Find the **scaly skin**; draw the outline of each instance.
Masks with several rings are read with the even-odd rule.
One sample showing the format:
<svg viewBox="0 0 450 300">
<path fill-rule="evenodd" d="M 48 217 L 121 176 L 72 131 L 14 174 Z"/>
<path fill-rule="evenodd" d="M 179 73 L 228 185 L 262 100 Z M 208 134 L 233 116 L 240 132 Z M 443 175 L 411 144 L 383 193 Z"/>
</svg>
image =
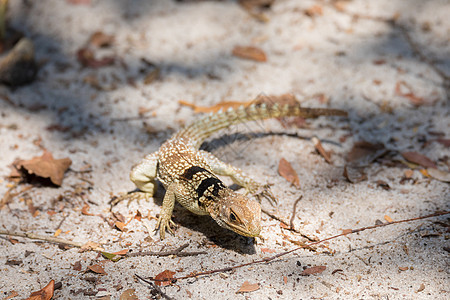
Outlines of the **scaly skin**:
<svg viewBox="0 0 450 300">
<path fill-rule="evenodd" d="M 228 188 L 217 178 L 216 174 L 228 176 L 237 184 L 244 187 L 248 192 L 254 195 L 262 195 L 275 200 L 267 187 L 261 186 L 237 168 L 223 162 L 210 153 L 200 150 L 200 146 L 205 139 L 215 132 L 235 124 L 251 121 L 288 116 L 300 116 L 304 118 L 314 118 L 324 115 L 347 116 L 345 111 L 334 109 L 325 109 L 303 108 L 298 105 L 277 105 L 255 104 L 250 106 L 213 114 L 196 122 L 182 130 L 162 145 L 158 151 L 148 155 L 137 165 L 131 171 L 130 178 L 143 193 L 135 195 L 136 198 L 152 196 L 155 189 L 155 179 L 160 180 L 165 187 L 166 191 L 156 229 L 160 229 L 160 238 L 164 239 L 166 230 L 173 234 L 171 218 L 175 200 L 192 212 L 199 215 L 209 215 L 221 226 L 244 236 L 255 237 L 259 235 L 261 230 L 261 208 L 258 202 Z"/>
</svg>

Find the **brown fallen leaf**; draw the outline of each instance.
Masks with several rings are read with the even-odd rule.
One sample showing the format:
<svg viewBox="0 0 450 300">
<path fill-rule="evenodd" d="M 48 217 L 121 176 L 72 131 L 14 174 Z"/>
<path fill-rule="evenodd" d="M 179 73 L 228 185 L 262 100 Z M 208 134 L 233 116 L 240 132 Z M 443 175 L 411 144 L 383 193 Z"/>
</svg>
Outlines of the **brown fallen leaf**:
<svg viewBox="0 0 450 300">
<path fill-rule="evenodd" d="M 399 267 L 400 272 L 401 271 L 405 271 L 409 269 L 408 267 Z"/>
<path fill-rule="evenodd" d="M 124 227 L 126 226 L 123 222 L 117 221 L 116 221 L 114 225 L 115 225 L 116 228 L 123 232 L 125 232 L 128 230 Z"/>
<path fill-rule="evenodd" d="M 305 15 L 310 16 L 308 17 L 321 16 L 323 15 L 323 11 L 322 6 L 316 4 L 311 6 L 304 11 Z"/>
<path fill-rule="evenodd" d="M 79 261 L 75 262 L 72 266 L 73 270 L 80 271 L 81 271 L 82 268 L 81 261 Z"/>
<path fill-rule="evenodd" d="M 169 271 L 171 270 L 166 270 L 158 274 L 154 277 L 154 279 L 159 280 L 165 280 L 163 281 L 155 281 L 155 284 L 159 286 L 166 286 L 171 284 L 172 283 L 173 275 L 177 272 Z"/>
<path fill-rule="evenodd" d="M 55 286 L 55 282 L 56 281 L 52 280 L 48 283 L 49 284 L 40 290 L 32 293 L 30 295 L 26 300 L 50 300 L 53 296 Z"/>
<path fill-rule="evenodd" d="M 232 49 L 232 54 L 237 57 L 250 60 L 261 62 L 265 62 L 268 60 L 264 51 L 256 47 L 250 46 L 235 46 L 233 50 Z"/>
<path fill-rule="evenodd" d="M 384 218 L 388 223 L 392 223 L 393 221 L 393 219 L 387 215 L 385 215 Z"/>
<path fill-rule="evenodd" d="M 367 180 L 367 176 L 363 170 L 359 168 L 354 168 L 346 165 L 344 168 L 343 176 L 350 182 L 352 183 L 356 183 L 361 182 L 365 180 Z"/>
<path fill-rule="evenodd" d="M 312 141 L 314 145 L 317 152 L 324 158 L 327 163 L 331 164 L 331 161 L 330 152 L 325 150 L 322 145 L 320 141 L 317 137 L 312 137 L 311 141 Z"/>
<path fill-rule="evenodd" d="M 86 67 L 97 68 L 113 65 L 116 59 L 112 56 L 106 56 L 102 58 L 99 59 L 95 58 L 95 55 L 93 50 L 89 48 L 82 48 L 77 51 L 77 58 L 80 63 L 84 66 Z"/>
<path fill-rule="evenodd" d="M 300 275 L 303 276 L 307 276 L 315 274 L 319 274 L 326 270 L 326 266 L 313 266 L 315 267 L 308 268 L 303 271 Z"/>
<path fill-rule="evenodd" d="M 195 113 L 211 113 L 209 112 L 215 113 L 219 111 L 220 110 L 225 111 L 229 109 L 230 108 L 235 109 L 240 107 L 241 106 L 247 107 L 253 103 L 255 102 L 253 101 L 246 102 L 232 101 L 228 101 L 220 102 L 217 104 L 209 107 L 203 106 L 198 106 L 194 104 L 184 100 L 180 100 L 179 103 L 180 105 L 187 106 L 193 108 Z"/>
<path fill-rule="evenodd" d="M 95 47 L 103 48 L 104 47 L 108 47 L 112 45 L 114 41 L 114 36 L 112 35 L 108 35 L 100 31 L 96 31 L 98 32 L 94 32 L 90 37 L 88 43 L 89 44 Z"/>
<path fill-rule="evenodd" d="M 288 181 L 298 188 L 300 187 L 300 184 L 298 176 L 296 172 L 293 168 L 290 163 L 283 158 L 282 158 L 279 163 L 278 169 L 278 173 Z"/>
<path fill-rule="evenodd" d="M 63 178 L 65 172 L 70 166 L 73 162 L 68 158 L 54 159 L 51 153 L 47 151 L 44 151 L 43 155 L 39 157 L 35 157 L 30 160 L 20 161 L 18 162 L 18 166 L 26 170 L 30 174 L 34 174 L 40 177 L 45 178 L 50 178 L 51 182 L 57 186 L 61 186 Z"/>
<path fill-rule="evenodd" d="M 347 159 L 348 163 L 352 166 L 364 166 L 368 165 L 376 159 L 386 154 L 388 151 L 382 143 L 375 144 L 365 141 L 357 141 L 353 146 L 349 153 L 347 155 Z"/>
<path fill-rule="evenodd" d="M 404 81 L 399 81 L 396 83 L 395 90 L 395 94 L 402 97 L 409 99 L 412 104 L 418 106 L 424 104 L 424 98 L 416 96 L 411 90 L 413 89 Z M 405 88 L 409 90 L 409 92 L 403 92 L 401 88 L 405 89 Z"/>
<path fill-rule="evenodd" d="M 99 264 L 96 264 L 86 267 L 91 271 L 95 273 L 105 275 L 107 274 L 102 266 L 98 265 Z"/>
<path fill-rule="evenodd" d="M 429 175 L 430 176 L 435 179 L 444 182 L 450 182 L 450 172 L 446 172 L 438 169 L 432 168 L 425 169 Z"/>
<path fill-rule="evenodd" d="M 121 294 L 119 300 L 136 300 L 140 299 L 136 296 L 135 292 L 135 289 L 127 289 Z"/>
<path fill-rule="evenodd" d="M 382 180 L 378 180 L 376 181 L 377 187 L 380 187 L 387 191 L 391 189 L 391 188 L 388 183 Z"/>
<path fill-rule="evenodd" d="M 141 221 L 142 217 L 142 215 L 140 211 L 138 210 L 137 209 L 136 216 L 135 214 L 134 219 L 139 220 L 137 221 Z"/>
<path fill-rule="evenodd" d="M 425 285 L 422 283 L 419 288 L 416 292 L 421 292 L 425 289 Z"/>
<path fill-rule="evenodd" d="M 237 292 L 236 290 L 236 294 L 240 293 L 251 292 L 258 290 L 260 288 L 260 284 L 258 283 L 251 284 L 250 282 L 246 281 L 241 285 L 241 286 Z"/>
<path fill-rule="evenodd" d="M 93 216 L 95 215 L 89 212 L 90 206 L 86 203 L 85 203 L 81 211 L 83 215 L 92 216 Z"/>
<path fill-rule="evenodd" d="M 436 141 L 448 148 L 449 146 L 450 148 L 450 139 L 448 139 L 438 138 Z"/>
<path fill-rule="evenodd" d="M 437 165 L 430 159 L 424 155 L 421 154 L 416 152 L 411 151 L 409 152 L 402 152 L 401 155 L 407 160 L 411 162 L 419 165 L 426 168 L 437 168 Z"/>
</svg>

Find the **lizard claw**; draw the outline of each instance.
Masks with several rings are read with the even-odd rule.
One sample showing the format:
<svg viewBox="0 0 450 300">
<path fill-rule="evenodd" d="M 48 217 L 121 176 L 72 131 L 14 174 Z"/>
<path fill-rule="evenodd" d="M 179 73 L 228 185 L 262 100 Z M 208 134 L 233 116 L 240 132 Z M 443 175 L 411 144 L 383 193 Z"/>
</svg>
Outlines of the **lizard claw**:
<svg viewBox="0 0 450 300">
<path fill-rule="evenodd" d="M 121 195 L 117 197 L 112 198 L 110 202 L 111 207 L 112 207 L 125 200 L 129 201 L 128 202 L 127 205 L 129 206 L 132 201 L 138 201 L 138 204 L 141 204 L 139 203 L 141 199 L 146 199 L 144 200 L 149 201 L 150 195 L 151 194 L 139 191 L 135 191 L 137 192 L 133 192 Z"/>
<path fill-rule="evenodd" d="M 270 188 L 270 185 L 268 184 L 261 185 L 256 183 L 253 183 L 252 185 L 247 188 L 247 193 L 250 193 L 257 198 L 259 202 L 261 202 L 261 198 L 266 198 L 274 207 L 277 203 L 277 200 Z"/>
<path fill-rule="evenodd" d="M 165 237 L 165 233 L 166 231 L 170 233 L 171 235 L 175 235 L 175 233 L 173 229 L 172 230 L 172 226 L 175 227 L 176 225 L 171 219 L 166 217 L 161 214 L 160 213 L 157 224 L 155 228 L 155 232 L 159 230 L 161 240 L 163 240 Z"/>
</svg>

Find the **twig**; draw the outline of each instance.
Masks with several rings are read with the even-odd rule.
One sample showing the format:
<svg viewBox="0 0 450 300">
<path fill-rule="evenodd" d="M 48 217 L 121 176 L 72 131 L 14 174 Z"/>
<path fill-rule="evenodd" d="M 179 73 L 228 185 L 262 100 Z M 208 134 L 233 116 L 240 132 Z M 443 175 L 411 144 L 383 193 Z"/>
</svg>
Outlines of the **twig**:
<svg viewBox="0 0 450 300">
<path fill-rule="evenodd" d="M 150 277 L 149 280 L 156 281 L 168 281 L 181 280 L 201 276 L 230 271 L 236 269 L 251 265 L 269 262 L 286 255 L 297 251 L 301 249 L 305 248 L 325 242 L 340 237 L 355 233 L 361 232 L 367 230 L 391 225 L 396 224 L 409 222 L 435 217 L 442 216 L 450 213 L 450 211 L 443 211 L 419 217 L 407 219 L 386 223 L 354 229 L 343 230 L 342 234 L 339 234 L 326 238 L 316 242 L 311 242 L 306 245 L 303 245 L 295 248 L 275 255 L 270 257 L 266 257 L 261 259 L 246 263 L 229 267 L 218 269 L 195 273 L 189 275 L 173 278 L 169 278 L 155 279 L 154 277 Z"/>
<path fill-rule="evenodd" d="M 179 256 L 177 257 L 194 256 L 208 253 L 204 251 L 190 252 L 182 252 L 182 249 L 183 250 L 189 246 L 189 244 L 184 244 L 176 249 L 168 251 L 158 251 L 160 252 L 147 251 L 127 254 L 126 257 L 147 256 L 156 256 L 160 257 L 174 255 Z"/>
<path fill-rule="evenodd" d="M 293 223 L 295 218 L 297 205 L 299 201 L 303 198 L 303 195 L 300 195 L 300 196 L 295 202 L 293 206 L 293 209 L 292 216 L 291 216 L 289 224 L 291 229 L 294 229 L 294 225 Z"/>
<path fill-rule="evenodd" d="M 62 244 L 70 246 L 82 248 L 83 244 L 84 243 L 80 243 L 66 240 L 51 236 L 46 236 L 32 233 L 22 232 L 24 233 L 19 232 L 15 232 L 5 231 L 0 229 L 0 235 L 5 235 L 14 236 L 44 241 L 54 243 Z"/>
<path fill-rule="evenodd" d="M 310 241 L 315 241 L 317 240 L 313 238 L 308 236 L 291 226 L 288 222 L 284 220 L 280 217 L 263 208 L 261 208 L 261 211 L 270 217 L 280 222 L 286 226 L 288 230 L 294 231 Z"/>
<path fill-rule="evenodd" d="M 174 298 L 172 298 L 166 294 L 157 286 L 152 282 L 145 279 L 136 274 L 135 275 L 136 277 L 149 285 L 151 289 L 155 291 L 162 297 L 168 300 L 172 300 Z"/>
</svg>

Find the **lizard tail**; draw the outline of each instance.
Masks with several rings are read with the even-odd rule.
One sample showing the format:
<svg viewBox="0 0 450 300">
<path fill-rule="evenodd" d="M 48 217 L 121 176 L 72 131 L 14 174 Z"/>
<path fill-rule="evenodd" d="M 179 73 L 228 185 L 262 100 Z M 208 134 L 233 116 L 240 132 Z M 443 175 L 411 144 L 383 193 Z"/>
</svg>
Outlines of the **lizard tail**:
<svg viewBox="0 0 450 300">
<path fill-rule="evenodd" d="M 303 118 L 316 118 L 320 116 L 347 116 L 347 112 L 339 109 L 311 108 L 301 107 L 300 104 L 296 105 L 288 105 L 290 104 L 281 105 L 277 103 L 273 104 L 254 104 L 247 106 L 241 106 L 236 109 L 231 109 L 213 114 L 201 119 L 186 127 L 177 134 L 177 137 L 189 138 L 194 143 L 194 147 L 199 148 L 203 141 L 214 133 L 220 130 L 236 124 L 252 121 L 274 118 L 292 116 L 299 116 Z"/>
</svg>

